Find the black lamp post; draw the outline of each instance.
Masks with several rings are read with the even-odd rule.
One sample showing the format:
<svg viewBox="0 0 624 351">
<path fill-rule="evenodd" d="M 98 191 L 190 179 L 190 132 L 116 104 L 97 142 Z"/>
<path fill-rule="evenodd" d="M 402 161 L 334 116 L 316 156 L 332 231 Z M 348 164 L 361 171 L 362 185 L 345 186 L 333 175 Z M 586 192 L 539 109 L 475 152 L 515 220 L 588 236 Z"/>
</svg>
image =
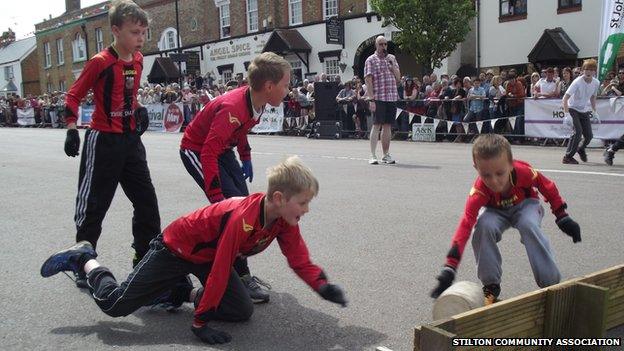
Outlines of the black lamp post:
<svg viewBox="0 0 624 351">
<path fill-rule="evenodd" d="M 181 52 L 180 46 L 179 21 L 178 0 L 175 0 L 175 5 L 176 25 L 176 36 L 177 46 L 178 50 L 177 51 L 179 55 Z M 181 90 L 183 85 L 182 80 L 183 80 L 181 66 L 181 61 L 178 61 L 179 75 L 179 80 L 180 88 Z"/>
</svg>

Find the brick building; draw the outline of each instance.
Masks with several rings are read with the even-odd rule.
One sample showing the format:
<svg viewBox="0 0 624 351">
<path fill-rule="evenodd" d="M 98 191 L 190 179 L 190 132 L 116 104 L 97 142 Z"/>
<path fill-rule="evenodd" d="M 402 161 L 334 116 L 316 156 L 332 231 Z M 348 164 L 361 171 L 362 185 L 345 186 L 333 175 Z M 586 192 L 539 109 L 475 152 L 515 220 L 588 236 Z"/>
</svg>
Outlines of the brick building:
<svg viewBox="0 0 624 351">
<path fill-rule="evenodd" d="M 108 18 L 109 1 L 104 2 L 81 9 L 79 0 L 66 0 L 66 12 L 58 17 L 49 19 L 35 25 L 35 31 L 41 92 L 66 91 L 77 78 L 81 72 L 87 60 L 95 54 L 111 44 L 112 38 Z"/>
<path fill-rule="evenodd" d="M 247 66 L 253 58 L 264 50 L 276 51 L 291 62 L 297 80 L 322 73 L 348 80 L 354 75 L 362 75 L 364 61 L 374 50 L 374 38 L 382 34 L 390 38 L 390 52 L 396 53 L 403 72 L 407 74 L 420 72 L 420 66 L 415 64 L 413 58 L 401 54 L 391 41 L 392 33 L 397 30 L 391 26 L 383 27 L 381 18 L 372 12 L 369 1 L 361 0 L 216 0 L 209 1 L 188 0 L 179 0 L 180 51 L 193 51 L 198 56 L 200 73 L 215 82 L 225 82 L 237 75 L 245 75 Z M 175 18 L 175 0 L 135 0 L 151 15 L 150 36 L 144 49 L 145 67 L 142 80 L 146 81 L 154 59 L 177 50 Z M 337 16 L 335 29 L 340 28 L 331 39 L 326 38 L 326 23 L 329 18 Z M 193 74 L 196 68 L 183 65 L 182 70 Z"/>
</svg>

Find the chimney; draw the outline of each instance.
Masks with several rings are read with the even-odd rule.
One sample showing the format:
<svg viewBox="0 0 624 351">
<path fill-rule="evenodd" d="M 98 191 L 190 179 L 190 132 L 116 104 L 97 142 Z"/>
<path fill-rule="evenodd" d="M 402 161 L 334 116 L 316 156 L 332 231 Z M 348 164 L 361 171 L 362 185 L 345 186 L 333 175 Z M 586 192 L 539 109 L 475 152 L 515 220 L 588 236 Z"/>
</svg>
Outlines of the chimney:
<svg viewBox="0 0 624 351">
<path fill-rule="evenodd" d="M 66 8 L 66 13 L 73 12 L 71 11 L 79 10 L 81 7 L 81 1 L 79 0 L 65 0 Z"/>
</svg>

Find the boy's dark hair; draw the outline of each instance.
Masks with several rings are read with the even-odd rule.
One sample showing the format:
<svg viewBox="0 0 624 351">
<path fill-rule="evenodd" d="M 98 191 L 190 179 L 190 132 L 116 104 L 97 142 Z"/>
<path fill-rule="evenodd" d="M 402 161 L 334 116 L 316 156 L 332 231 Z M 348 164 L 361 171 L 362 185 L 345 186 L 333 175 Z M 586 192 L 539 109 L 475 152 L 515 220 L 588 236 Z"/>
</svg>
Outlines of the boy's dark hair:
<svg viewBox="0 0 624 351">
<path fill-rule="evenodd" d="M 510 163 L 513 159 L 510 143 L 503 136 L 496 134 L 481 134 L 476 140 L 473 145 L 472 151 L 473 161 L 480 160 L 487 160 L 495 158 L 504 153 L 505 153 Z"/>
<path fill-rule="evenodd" d="M 147 12 L 137 5 L 137 4 L 130 0 L 114 0 L 111 7 L 109 11 L 109 21 L 111 26 L 121 27 L 126 19 L 130 19 L 134 23 L 138 23 L 143 26 L 148 26 L 149 21 Z"/>
<path fill-rule="evenodd" d="M 264 52 L 256 57 L 251 63 L 248 68 L 247 76 L 249 85 L 254 91 L 261 91 L 266 81 L 270 81 L 277 84 L 283 77 L 286 71 L 291 71 L 291 65 L 282 57 L 272 52 Z"/>
</svg>

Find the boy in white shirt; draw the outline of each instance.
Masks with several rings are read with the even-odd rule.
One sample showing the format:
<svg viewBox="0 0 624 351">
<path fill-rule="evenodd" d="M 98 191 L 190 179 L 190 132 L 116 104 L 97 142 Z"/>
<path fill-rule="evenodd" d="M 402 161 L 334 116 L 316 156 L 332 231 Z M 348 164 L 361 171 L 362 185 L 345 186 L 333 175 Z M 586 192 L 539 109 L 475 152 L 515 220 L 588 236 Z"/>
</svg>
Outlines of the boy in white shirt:
<svg viewBox="0 0 624 351">
<path fill-rule="evenodd" d="M 574 132 L 570 139 L 565 155 L 561 163 L 568 164 L 579 164 L 573 156 L 577 152 L 580 158 L 583 162 L 587 162 L 587 156 L 585 149 L 593 137 L 591 125 L 591 119 L 597 116 L 596 111 L 596 98 L 600 84 L 594 76 L 597 70 L 597 60 L 589 59 L 584 61 L 582 68 L 583 74 L 574 80 L 566 92 L 562 101 L 564 112 L 570 115 L 573 121 L 574 128 Z M 584 140 L 579 147 L 582 134 Z"/>
</svg>

